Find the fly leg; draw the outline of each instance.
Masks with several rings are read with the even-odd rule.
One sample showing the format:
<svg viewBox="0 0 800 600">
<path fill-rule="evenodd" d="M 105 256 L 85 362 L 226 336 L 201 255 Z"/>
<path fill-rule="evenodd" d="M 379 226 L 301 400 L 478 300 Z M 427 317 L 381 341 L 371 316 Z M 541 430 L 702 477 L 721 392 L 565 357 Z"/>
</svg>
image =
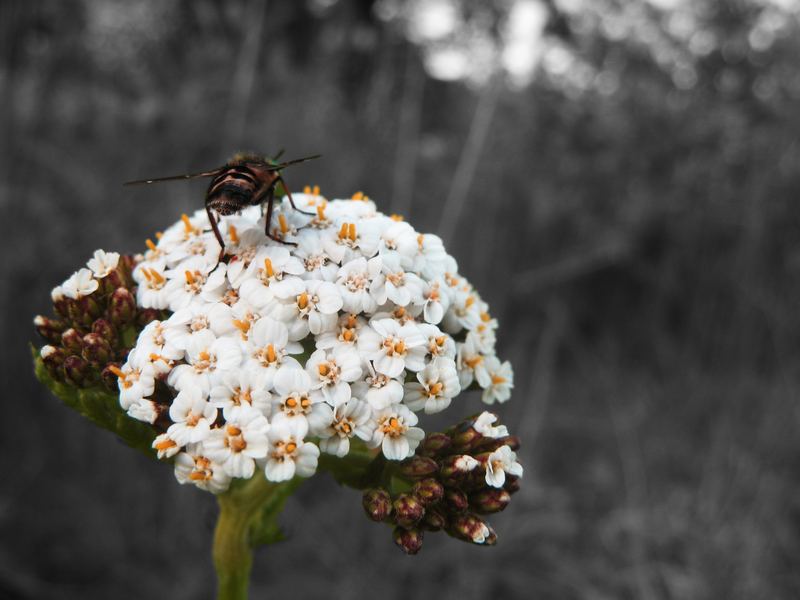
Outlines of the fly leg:
<svg viewBox="0 0 800 600">
<path fill-rule="evenodd" d="M 262 203 L 266 202 L 267 206 L 267 210 L 265 224 L 265 233 L 269 238 L 286 245 L 297 246 L 296 243 L 287 241 L 271 233 L 270 228 L 273 209 L 275 199 L 274 194 L 274 184 L 268 187 L 254 199 Z"/>
<path fill-rule="evenodd" d="M 220 232 L 218 227 L 218 223 L 213 214 L 210 208 L 206 205 L 206 209 L 210 224 L 217 240 L 221 247 L 218 262 L 222 262 L 225 255 L 225 244 L 222 236 Z"/>
<path fill-rule="evenodd" d="M 302 210 L 297 207 L 294 201 L 290 191 L 285 181 L 281 175 L 277 176 L 276 181 L 279 181 L 282 185 L 293 209 L 303 214 L 311 216 L 315 216 L 316 213 Z"/>
</svg>

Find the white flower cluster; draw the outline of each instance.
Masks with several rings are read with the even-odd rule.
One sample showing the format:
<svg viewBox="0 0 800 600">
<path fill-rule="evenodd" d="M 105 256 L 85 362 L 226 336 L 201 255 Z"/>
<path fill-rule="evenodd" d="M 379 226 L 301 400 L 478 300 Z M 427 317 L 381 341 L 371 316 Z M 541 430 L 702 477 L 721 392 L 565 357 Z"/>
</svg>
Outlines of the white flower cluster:
<svg viewBox="0 0 800 600">
<path fill-rule="evenodd" d="M 473 287 L 457 274 L 457 266 L 436 235 L 418 234 L 408 223 L 384 215 L 366 198 L 327 201 L 317 194 L 295 194 L 297 205 L 311 215 L 290 209 L 285 200 L 274 216 L 273 234 L 297 245 L 284 245 L 268 238 L 257 206 L 220 221 L 228 262 L 217 262 L 220 250 L 204 210 L 183 218 L 158 237 L 134 269 L 139 307 L 171 310 L 169 319 L 152 322 L 143 330 L 120 372 L 120 404 L 132 417 L 153 423 L 159 416 L 156 381 L 161 378 L 177 393 L 167 412 L 172 425 L 153 442 L 160 458 L 174 456 L 177 479 L 214 492 L 226 490 L 231 478 L 250 478 L 258 466 L 272 482 L 314 474 L 320 450 L 342 457 L 348 453 L 351 437 L 358 437 L 393 461 L 411 456 L 424 435 L 415 412 L 435 413 L 446 409 L 456 395 L 476 381 L 487 404 L 508 400 L 513 381 L 510 363 L 501 363 L 494 353 L 496 322 Z"/>
</svg>

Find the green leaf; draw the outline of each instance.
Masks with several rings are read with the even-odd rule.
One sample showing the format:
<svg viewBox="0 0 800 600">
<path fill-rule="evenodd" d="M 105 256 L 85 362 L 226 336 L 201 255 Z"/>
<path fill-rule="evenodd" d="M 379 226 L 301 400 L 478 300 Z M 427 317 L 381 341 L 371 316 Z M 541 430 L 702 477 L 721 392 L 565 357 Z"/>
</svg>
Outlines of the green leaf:
<svg viewBox="0 0 800 600">
<path fill-rule="evenodd" d="M 77 388 L 53 379 L 44 364 L 35 347 L 31 346 L 36 377 L 43 384 L 66 405 L 101 427 L 114 433 L 130 446 L 137 449 L 153 458 L 157 455 L 151 446 L 157 433 L 153 427 L 129 417 L 119 405 L 118 395 L 101 388 Z"/>
</svg>

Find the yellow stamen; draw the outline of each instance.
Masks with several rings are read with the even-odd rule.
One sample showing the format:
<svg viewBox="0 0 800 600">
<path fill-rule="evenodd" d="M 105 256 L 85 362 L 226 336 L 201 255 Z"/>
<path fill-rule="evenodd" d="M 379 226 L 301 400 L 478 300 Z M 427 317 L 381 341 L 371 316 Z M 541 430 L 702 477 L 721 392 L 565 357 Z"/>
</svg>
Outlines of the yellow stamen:
<svg viewBox="0 0 800 600">
<path fill-rule="evenodd" d="M 286 406 L 292 409 L 296 408 L 297 404 L 298 404 L 296 398 L 294 397 L 290 397 L 285 401 Z"/>
<path fill-rule="evenodd" d="M 268 258 L 264 258 L 265 271 L 268 277 L 273 277 L 274 275 L 274 271 L 273 266 L 270 259 Z"/>
<path fill-rule="evenodd" d="M 186 280 L 189 285 L 193 285 L 194 284 L 196 280 L 194 275 L 188 270 L 185 271 L 185 276 Z"/>
<path fill-rule="evenodd" d="M 169 364 L 169 360 L 164 357 L 160 355 L 155 353 L 150 353 L 149 358 L 150 362 L 155 362 L 159 360 L 163 361 L 165 364 Z"/>
<path fill-rule="evenodd" d="M 293 453 L 297 448 L 297 444 L 293 442 L 290 442 L 285 445 L 285 452 L 289 454 Z"/>
<path fill-rule="evenodd" d="M 442 390 L 444 385 L 440 382 L 438 382 L 434 384 L 429 388 L 430 393 L 434 395 L 438 395 Z"/>
<path fill-rule="evenodd" d="M 390 217 L 393 221 L 400 222 L 404 221 L 404 217 L 402 215 L 396 214 L 391 214 Z"/>
<path fill-rule="evenodd" d="M 342 335 L 343 339 L 348 342 L 352 341 L 354 337 L 354 333 L 352 329 L 345 329 Z"/>
<path fill-rule="evenodd" d="M 155 235 L 156 239 L 160 240 L 162 237 L 164 232 L 156 231 L 154 235 Z"/>
<path fill-rule="evenodd" d="M 497 385 L 505 383 L 507 381 L 504 377 L 497 375 L 493 375 L 491 379 L 493 384 Z"/>
<path fill-rule="evenodd" d="M 355 314 L 349 313 L 347 319 L 347 327 L 350 328 L 355 328 L 357 324 L 357 318 Z"/>
<path fill-rule="evenodd" d="M 162 284 L 165 282 L 165 278 L 156 270 L 152 268 L 150 270 L 150 274 L 153 280 L 158 284 Z"/>
<path fill-rule="evenodd" d="M 250 322 L 246 320 L 233 320 L 233 323 L 236 328 L 240 330 L 242 334 L 247 334 L 251 326 Z"/>
<path fill-rule="evenodd" d="M 226 428 L 226 432 L 228 436 L 233 437 L 241 435 L 241 429 L 233 425 L 229 424 L 228 424 Z"/>
<path fill-rule="evenodd" d="M 315 196 L 319 196 L 320 194 L 320 188 L 318 185 L 314 185 L 313 188 L 313 195 Z"/>
<path fill-rule="evenodd" d="M 328 365 L 324 363 L 318 365 L 318 371 L 320 375 L 324 377 L 325 376 L 329 373 L 330 369 Z"/>
<path fill-rule="evenodd" d="M 177 445 L 176 442 L 171 439 L 167 438 L 155 444 L 155 449 L 159 450 L 159 451 L 168 449 Z"/>
<path fill-rule="evenodd" d="M 343 239 L 347 238 L 348 232 L 348 225 L 347 223 L 343 223 L 338 234 L 339 239 Z"/>
<path fill-rule="evenodd" d="M 157 249 L 157 245 L 156 247 L 155 243 L 149 238 L 145 240 L 145 243 L 149 250 L 154 251 L 158 250 Z"/>
<path fill-rule="evenodd" d="M 418 234 L 417 237 L 417 241 L 419 249 L 422 250 L 423 248 L 423 244 L 424 238 L 423 234 Z"/>
<path fill-rule="evenodd" d="M 356 240 L 356 226 L 354 223 L 350 223 L 348 227 L 348 236 L 351 241 L 355 242 Z"/>
<path fill-rule="evenodd" d="M 145 277 L 145 278 L 147 281 L 151 281 L 152 277 L 149 272 L 149 269 L 147 268 L 142 268 L 141 271 Z"/>
<path fill-rule="evenodd" d="M 355 193 L 351 196 L 352 201 L 353 200 L 357 200 L 361 201 L 365 199 L 363 192 L 359 191 Z"/>
<path fill-rule="evenodd" d="M 210 354 L 206 351 L 201 351 L 198 355 L 198 359 L 201 361 L 206 362 L 210 360 Z"/>
<path fill-rule="evenodd" d="M 303 192 L 305 194 L 311 194 L 311 187 L 307 185 L 305 187 L 304 185 Z"/>
<path fill-rule="evenodd" d="M 469 368 L 474 369 L 483 361 L 483 357 L 481 356 L 476 356 L 474 357 L 469 359 L 465 359 L 464 361 L 465 363 Z"/>
<path fill-rule="evenodd" d="M 438 346 L 442 346 L 444 345 L 446 340 L 445 336 L 438 336 L 440 337 L 436 337 L 434 341 L 435 341 Z"/>
<path fill-rule="evenodd" d="M 269 344 L 267 348 L 267 358 L 270 363 L 275 362 L 276 360 L 276 353 L 273 344 Z"/>
<path fill-rule="evenodd" d="M 125 379 L 126 376 L 124 372 L 118 367 L 114 365 L 110 365 L 108 368 L 111 372 L 115 374 L 119 379 Z"/>
<path fill-rule="evenodd" d="M 398 354 L 402 354 L 404 353 L 406 349 L 404 341 L 400 341 L 395 343 L 393 348 L 394 352 Z"/>
<path fill-rule="evenodd" d="M 481 312 L 480 315 L 481 320 L 485 322 L 489 322 L 491 320 L 491 316 L 486 312 Z"/>
<path fill-rule="evenodd" d="M 181 219 L 183 222 L 185 229 L 186 232 L 189 233 L 193 230 L 193 228 L 189 218 L 187 214 L 186 215 L 185 213 L 181 215 Z"/>
<path fill-rule="evenodd" d="M 303 292 L 297 299 L 297 303 L 300 309 L 304 309 L 307 307 L 308 303 L 308 296 L 307 292 Z"/>
<path fill-rule="evenodd" d="M 238 233 L 236 228 L 233 224 L 229 224 L 228 230 L 231 240 L 234 244 L 238 244 L 239 240 Z"/>
<path fill-rule="evenodd" d="M 210 478 L 211 476 L 202 471 L 192 471 L 189 476 L 190 479 L 194 481 L 201 480 L 206 480 Z"/>
<path fill-rule="evenodd" d="M 474 305 L 475 300 L 474 296 L 468 296 L 468 297 L 465 302 L 465 307 L 468 308 L 472 306 L 473 303 Z"/>
<path fill-rule="evenodd" d="M 325 204 L 321 204 L 316 206 L 317 215 L 319 220 L 322 221 L 326 219 L 324 211 L 325 211 Z"/>
<path fill-rule="evenodd" d="M 279 216 L 279 222 L 281 233 L 285 236 L 289 229 L 287 221 L 285 215 L 281 214 Z"/>
</svg>

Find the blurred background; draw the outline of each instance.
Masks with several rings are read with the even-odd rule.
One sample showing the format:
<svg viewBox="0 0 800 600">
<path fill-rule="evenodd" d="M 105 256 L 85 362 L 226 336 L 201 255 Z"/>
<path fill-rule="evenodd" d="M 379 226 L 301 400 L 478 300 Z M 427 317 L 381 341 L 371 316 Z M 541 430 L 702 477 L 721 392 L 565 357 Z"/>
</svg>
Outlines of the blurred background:
<svg viewBox="0 0 800 600">
<path fill-rule="evenodd" d="M 34 380 L 27 343 L 35 340 L 30 319 L 49 310 L 49 292 L 99 248 L 131 253 L 181 213 L 201 207 L 205 183 L 180 183 L 145 189 L 122 189 L 122 180 L 194 171 L 218 165 L 239 149 L 325 157 L 286 172 L 293 188 L 316 183 L 329 198 L 364 190 L 386 212 L 404 213 L 417 228 L 440 234 L 500 320 L 499 352 L 516 366 L 516 394 L 499 412 L 523 438 L 524 486 L 508 510 L 493 519 L 500 545 L 489 551 L 432 534 L 416 559 L 401 555 L 387 530 L 364 519 L 358 494 L 321 475 L 301 488 L 282 518 L 290 539 L 255 556 L 253 597 L 415 598 L 796 598 L 800 596 L 800 313 L 800 213 L 796 205 L 800 181 L 800 4 L 795 0 L 466 0 L 148 1 L 4 0 L 0 6 L 0 199 L 3 205 L 1 358 L 4 414 L 0 427 L 0 598 L 210 598 L 215 588 L 209 548 L 216 509 L 212 496 L 175 484 L 171 468 L 149 461 L 64 407 Z M 480 409 L 479 397 L 464 398 L 464 415 Z"/>
</svg>

